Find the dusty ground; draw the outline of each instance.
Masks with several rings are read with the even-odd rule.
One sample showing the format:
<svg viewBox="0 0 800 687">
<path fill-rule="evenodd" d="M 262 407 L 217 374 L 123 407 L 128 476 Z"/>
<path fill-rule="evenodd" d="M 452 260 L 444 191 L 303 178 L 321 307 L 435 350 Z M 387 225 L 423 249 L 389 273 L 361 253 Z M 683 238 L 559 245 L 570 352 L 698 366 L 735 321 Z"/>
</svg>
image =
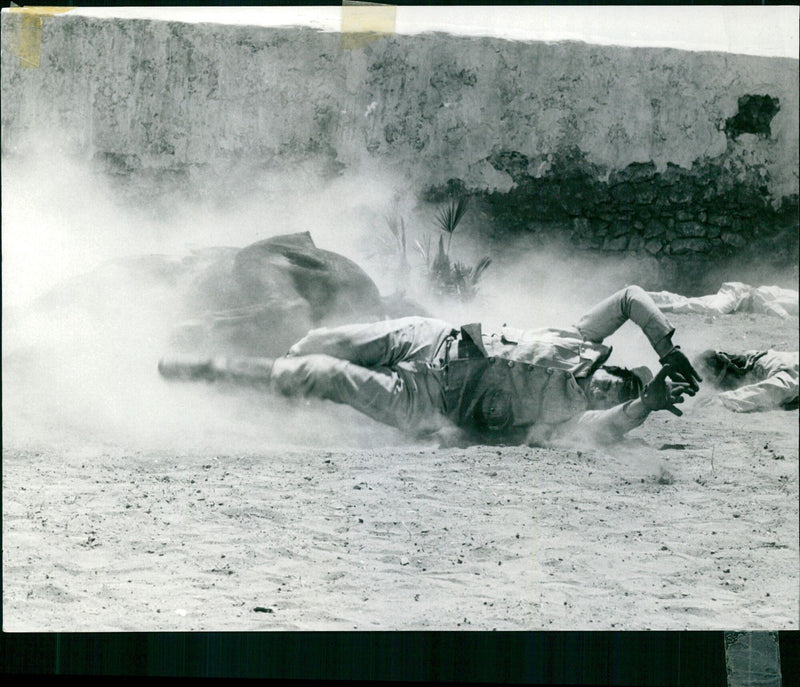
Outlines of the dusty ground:
<svg viewBox="0 0 800 687">
<path fill-rule="evenodd" d="M 90 356 L 72 373 L 55 361 L 34 366 L 24 357 L 4 360 L 3 481 L 3 619 L 5 631 L 112 631 L 265 630 L 798 629 L 798 414 L 794 410 L 739 416 L 708 402 L 709 391 L 686 405 L 684 418 L 658 413 L 615 449 L 472 448 L 439 450 L 430 444 L 414 444 L 344 408 L 315 404 L 284 409 L 254 394 L 235 396 L 204 387 L 164 388 L 149 357 L 137 375 L 119 375 Z M 685 349 L 770 347 L 797 350 L 799 321 L 738 313 L 727 317 L 671 316 Z"/>
</svg>

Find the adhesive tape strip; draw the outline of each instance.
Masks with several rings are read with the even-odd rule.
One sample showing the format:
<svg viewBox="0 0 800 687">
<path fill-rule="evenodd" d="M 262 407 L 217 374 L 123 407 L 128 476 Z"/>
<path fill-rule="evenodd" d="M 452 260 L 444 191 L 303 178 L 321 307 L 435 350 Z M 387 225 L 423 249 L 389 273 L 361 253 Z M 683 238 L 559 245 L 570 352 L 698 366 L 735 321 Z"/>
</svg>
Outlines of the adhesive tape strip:
<svg viewBox="0 0 800 687">
<path fill-rule="evenodd" d="M 38 68 L 40 64 L 43 18 L 49 16 L 65 13 L 75 8 L 69 7 L 11 7 L 8 12 L 22 15 L 18 52 L 19 68 Z"/>
<path fill-rule="evenodd" d="M 343 3 L 341 18 L 341 47 L 345 49 L 358 49 L 385 36 L 395 34 L 396 18 L 396 6 L 370 3 L 353 2 L 347 0 Z"/>
</svg>

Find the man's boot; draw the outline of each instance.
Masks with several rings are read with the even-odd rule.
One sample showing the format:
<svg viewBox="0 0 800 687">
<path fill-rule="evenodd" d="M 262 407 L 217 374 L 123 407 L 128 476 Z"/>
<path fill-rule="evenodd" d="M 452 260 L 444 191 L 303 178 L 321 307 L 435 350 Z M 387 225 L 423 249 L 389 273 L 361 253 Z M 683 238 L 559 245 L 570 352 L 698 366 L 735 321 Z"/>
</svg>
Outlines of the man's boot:
<svg viewBox="0 0 800 687">
<path fill-rule="evenodd" d="M 211 358 L 181 354 L 166 356 L 159 361 L 158 368 L 160 375 L 167 379 L 194 381 L 228 381 L 240 384 L 260 385 L 269 383 L 274 359 L 259 357 L 215 357 Z"/>
<path fill-rule="evenodd" d="M 158 364 L 158 370 L 161 376 L 167 379 L 194 381 L 206 380 L 210 381 L 214 379 L 212 372 L 212 359 L 195 355 L 183 354 L 175 354 L 163 357 Z"/>
</svg>

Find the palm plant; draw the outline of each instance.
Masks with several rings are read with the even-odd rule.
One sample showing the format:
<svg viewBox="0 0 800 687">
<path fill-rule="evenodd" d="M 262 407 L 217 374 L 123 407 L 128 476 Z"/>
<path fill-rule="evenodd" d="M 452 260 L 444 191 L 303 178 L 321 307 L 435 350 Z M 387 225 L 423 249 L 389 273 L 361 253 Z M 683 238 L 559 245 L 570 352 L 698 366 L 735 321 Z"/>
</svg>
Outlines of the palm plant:
<svg viewBox="0 0 800 687">
<path fill-rule="evenodd" d="M 484 257 L 473 267 L 461 262 L 451 262 L 450 249 L 453 235 L 459 223 L 465 214 L 468 206 L 468 197 L 462 196 L 456 199 L 452 199 L 438 212 L 436 219 L 438 226 L 447 236 L 447 244 L 445 248 L 444 237 L 440 235 L 436 254 L 431 262 L 430 237 L 428 235 L 425 247 L 418 240 L 415 244 L 424 257 L 430 281 L 439 293 L 454 295 L 465 301 L 475 296 L 478 282 L 491 262 L 490 258 Z"/>
<path fill-rule="evenodd" d="M 481 276 L 491 262 L 490 257 L 483 257 L 474 268 L 461 262 L 454 263 L 452 267 L 452 276 L 453 288 L 456 294 L 463 300 L 467 300 L 473 298 L 477 291 L 477 285 Z"/>
<path fill-rule="evenodd" d="M 394 251 L 398 259 L 396 270 L 397 277 L 400 283 L 405 286 L 410 268 L 407 256 L 407 248 L 406 229 L 404 219 L 401 215 L 386 215 L 386 221 L 391 233 L 394 238 Z"/>
<path fill-rule="evenodd" d="M 387 214 L 385 219 L 390 230 L 395 240 L 396 246 L 396 250 L 399 254 L 402 261 L 406 260 L 407 251 L 406 240 L 406 232 L 404 220 L 402 216 Z"/>
<path fill-rule="evenodd" d="M 450 250 L 453 234 L 464 216 L 468 208 L 468 197 L 462 196 L 451 200 L 439 210 L 435 218 L 438 226 L 442 232 L 437 243 L 433 244 L 433 237 L 427 232 L 422 239 L 414 239 L 414 246 L 423 259 L 429 283 L 437 294 L 455 296 L 462 300 L 468 300 L 475 296 L 479 281 L 491 262 L 490 257 L 482 257 L 474 267 L 459 261 L 451 262 Z M 398 214 L 386 214 L 385 219 L 391 235 L 378 236 L 380 253 L 384 256 L 397 256 L 399 262 L 398 269 L 398 277 L 402 283 L 406 281 L 410 270 L 407 253 L 408 248 L 406 227 L 403 217 Z"/>
<path fill-rule="evenodd" d="M 364 253 L 368 259 L 377 258 L 381 261 L 382 270 L 392 269 L 399 284 L 405 287 L 410 269 L 408 258 L 407 235 L 404 218 L 396 212 L 387 212 L 383 216 L 390 233 L 377 233 L 373 235 L 374 243 L 373 249 Z"/>
<path fill-rule="evenodd" d="M 415 246 L 422 257 L 424 261 L 425 267 L 428 272 L 431 270 L 431 238 L 430 234 L 425 234 L 425 244 L 421 243 L 418 239 L 414 239 Z"/>
<path fill-rule="evenodd" d="M 440 227 L 448 236 L 448 241 L 446 253 L 449 257 L 450 245 L 452 240 L 452 236 L 458 224 L 466 212 L 468 203 L 468 196 L 461 196 L 457 199 L 451 199 L 447 205 L 438 212 L 436 220 Z"/>
</svg>

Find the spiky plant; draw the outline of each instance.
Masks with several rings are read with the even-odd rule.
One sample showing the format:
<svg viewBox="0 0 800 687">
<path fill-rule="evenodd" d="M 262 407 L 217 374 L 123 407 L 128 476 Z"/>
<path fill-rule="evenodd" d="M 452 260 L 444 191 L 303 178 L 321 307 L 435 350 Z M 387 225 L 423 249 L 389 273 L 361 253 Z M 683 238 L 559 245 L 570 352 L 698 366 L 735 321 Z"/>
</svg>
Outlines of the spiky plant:
<svg viewBox="0 0 800 687">
<path fill-rule="evenodd" d="M 425 244 L 416 239 L 414 240 L 415 246 L 422 257 L 425 265 L 426 271 L 431 271 L 431 238 L 430 234 L 425 234 Z"/>
<path fill-rule="evenodd" d="M 404 220 L 402 216 L 392 215 L 386 215 L 386 222 L 395 240 L 397 250 L 404 261 L 407 255 L 406 236 L 406 232 Z"/>
<path fill-rule="evenodd" d="M 452 282 L 453 288 L 458 296 L 463 300 L 473 298 L 477 291 L 478 283 L 482 275 L 491 263 L 491 257 L 484 257 L 473 267 L 461 262 L 457 262 L 452 265 Z"/>
<path fill-rule="evenodd" d="M 490 258 L 484 257 L 473 267 L 461 262 L 452 263 L 450 255 L 450 248 L 453 234 L 468 209 L 468 196 L 462 196 L 451 200 L 436 214 L 436 222 L 443 233 L 447 235 L 447 242 L 445 246 L 444 236 L 440 235 L 436 252 L 432 250 L 430 235 L 426 235 L 424 244 L 417 239 L 414 244 L 424 260 L 430 283 L 437 293 L 456 296 L 465 301 L 475 296 L 478 282 L 491 262 Z"/>
<path fill-rule="evenodd" d="M 448 241 L 446 253 L 449 257 L 450 245 L 452 236 L 461 220 L 466 212 L 468 204 L 468 196 L 462 196 L 450 200 L 445 207 L 441 209 L 437 215 L 436 220 L 439 226 L 448 236 Z"/>
<path fill-rule="evenodd" d="M 431 277 L 435 282 L 446 288 L 451 281 L 451 265 L 449 257 L 444 248 L 443 236 L 439 237 L 438 251 L 430 269 Z"/>
<path fill-rule="evenodd" d="M 408 280 L 410 268 L 407 252 L 407 237 L 404 219 L 400 214 L 385 214 L 385 220 L 393 239 L 380 237 L 380 241 L 383 245 L 383 255 L 395 257 L 397 261 L 395 271 L 397 283 L 404 287 Z"/>
<path fill-rule="evenodd" d="M 485 271 L 488 268 L 492 261 L 490 257 L 486 256 L 480 259 L 474 268 L 471 277 L 471 284 L 476 287 L 478 282 Z"/>
</svg>

